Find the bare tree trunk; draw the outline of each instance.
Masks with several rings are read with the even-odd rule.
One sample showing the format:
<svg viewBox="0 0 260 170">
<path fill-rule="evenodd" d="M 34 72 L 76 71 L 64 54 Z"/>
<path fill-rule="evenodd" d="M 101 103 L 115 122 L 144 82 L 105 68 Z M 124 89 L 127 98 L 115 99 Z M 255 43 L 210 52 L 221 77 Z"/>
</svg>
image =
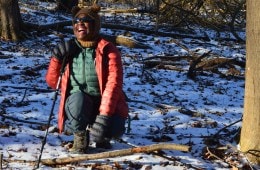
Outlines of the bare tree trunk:
<svg viewBox="0 0 260 170">
<path fill-rule="evenodd" d="M 71 11 L 73 7 L 73 6 L 77 6 L 78 4 L 78 0 L 57 0 L 57 9 L 60 10 L 64 11 L 71 12 Z"/>
<path fill-rule="evenodd" d="M 245 97 L 243 118 L 243 122 L 240 141 L 241 151 L 245 152 L 247 156 L 251 162 L 259 164 L 260 162 L 259 152 L 260 148 L 260 52 L 259 54 L 260 48 L 260 12 L 259 14 L 260 6 L 260 0 L 248 0 L 247 3 L 247 17 L 246 36 L 247 34 L 246 43 L 246 74 L 245 93 Z"/>
<path fill-rule="evenodd" d="M 0 28 L 1 38 L 5 40 L 17 41 L 18 40 L 22 37 L 20 35 L 22 26 L 22 20 L 18 3 L 18 0 L 0 0 Z"/>
</svg>

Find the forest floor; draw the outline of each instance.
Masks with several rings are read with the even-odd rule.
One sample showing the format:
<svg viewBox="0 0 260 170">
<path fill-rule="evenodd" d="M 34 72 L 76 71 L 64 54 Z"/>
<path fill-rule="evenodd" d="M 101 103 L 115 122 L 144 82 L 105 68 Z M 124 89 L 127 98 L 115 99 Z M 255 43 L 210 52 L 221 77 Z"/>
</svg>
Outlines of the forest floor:
<svg viewBox="0 0 260 170">
<path fill-rule="evenodd" d="M 130 47 L 125 44 L 116 44 L 122 55 L 124 70 L 124 90 L 128 98 L 131 122 L 126 125 L 127 131 L 121 139 L 111 141 L 113 148 L 109 150 L 99 150 L 95 148 L 95 143 L 91 142 L 88 155 L 158 144 L 173 144 L 190 147 L 189 151 L 171 150 L 161 150 L 145 153 L 133 153 L 116 157 L 109 157 L 91 160 L 86 160 L 75 163 L 68 163 L 64 165 L 47 165 L 41 162 L 40 169 L 61 168 L 66 169 L 180 169 L 258 169 L 247 160 L 246 155 L 239 150 L 239 137 L 242 121 L 244 95 L 245 75 L 244 65 L 245 61 L 245 44 L 234 40 L 229 32 L 221 32 L 221 37 L 216 37 L 216 31 L 196 27 L 190 34 L 182 34 L 178 32 L 169 32 L 169 34 L 180 34 L 178 38 L 171 36 L 160 36 L 119 29 L 114 29 L 102 27 L 101 31 L 103 35 L 123 37 L 134 42 L 142 45 L 137 48 Z M 67 32 L 72 26 L 67 26 L 62 30 L 53 28 L 30 31 L 27 35 L 27 39 L 20 42 L 6 42 L 1 40 L 0 53 L 0 134 L 1 169 L 31 169 L 35 168 L 40 152 L 53 99 L 54 91 L 47 87 L 44 76 L 45 76 L 51 54 L 51 50 L 58 42 L 72 38 L 72 34 Z M 27 22 L 42 26 L 57 23 L 71 21 L 70 15 L 52 11 L 54 4 L 35 1 L 30 3 L 20 4 L 23 20 Z M 59 101 L 57 100 L 47 139 L 43 152 L 42 160 L 70 157 L 66 147 L 70 145 L 73 139 L 71 135 L 57 133 L 57 113 Z M 102 15 L 107 22 L 111 19 L 111 15 Z M 245 30 L 241 30 L 240 35 L 245 37 Z M 205 37 L 207 34 L 207 40 L 198 37 Z"/>
</svg>

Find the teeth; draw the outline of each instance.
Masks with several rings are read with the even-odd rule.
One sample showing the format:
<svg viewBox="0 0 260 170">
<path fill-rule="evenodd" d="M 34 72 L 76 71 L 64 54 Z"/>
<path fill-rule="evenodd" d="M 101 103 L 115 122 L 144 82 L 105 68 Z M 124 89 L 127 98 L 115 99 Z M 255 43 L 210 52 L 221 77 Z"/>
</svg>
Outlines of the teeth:
<svg viewBox="0 0 260 170">
<path fill-rule="evenodd" d="M 78 31 L 84 31 L 86 29 L 78 29 Z"/>
</svg>

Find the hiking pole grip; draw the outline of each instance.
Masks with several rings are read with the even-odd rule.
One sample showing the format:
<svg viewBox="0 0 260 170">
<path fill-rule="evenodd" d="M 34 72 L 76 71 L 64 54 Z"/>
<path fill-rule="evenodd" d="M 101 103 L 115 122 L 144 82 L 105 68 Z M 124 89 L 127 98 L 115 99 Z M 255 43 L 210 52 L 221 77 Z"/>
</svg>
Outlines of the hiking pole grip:
<svg viewBox="0 0 260 170">
<path fill-rule="evenodd" d="M 48 120 L 47 127 L 45 133 L 45 135 L 42 141 L 42 145 L 40 150 L 40 154 L 37 162 L 37 168 L 35 169 L 38 169 L 40 164 L 43 151 L 44 147 L 45 143 L 46 145 L 47 137 L 49 130 L 51 119 L 53 115 L 53 112 L 57 98 L 58 94 L 61 81 L 63 73 L 64 73 L 67 59 L 68 57 L 68 55 L 67 55 L 65 56 L 64 56 L 61 67 L 60 72 L 60 73 L 57 83 L 53 99 L 53 101 L 51 109 Z"/>
</svg>

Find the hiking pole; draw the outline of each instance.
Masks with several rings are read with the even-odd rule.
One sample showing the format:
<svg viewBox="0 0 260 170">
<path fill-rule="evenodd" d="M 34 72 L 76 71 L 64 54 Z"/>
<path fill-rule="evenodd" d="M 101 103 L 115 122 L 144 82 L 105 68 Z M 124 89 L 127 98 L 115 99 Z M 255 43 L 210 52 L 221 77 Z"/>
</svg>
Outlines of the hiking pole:
<svg viewBox="0 0 260 170">
<path fill-rule="evenodd" d="M 67 59 L 67 55 L 65 55 L 63 59 L 62 64 L 60 71 L 60 76 L 59 76 L 55 91 L 54 97 L 50 113 L 48 120 L 47 128 L 45 134 L 45 135 L 42 141 L 42 145 L 41 148 L 40 153 L 37 164 L 37 169 L 38 169 L 40 164 L 43 151 L 44 147 L 45 143 L 46 145 L 47 137 L 49 130 L 51 119 L 53 115 L 53 112 L 54 108 L 57 98 L 59 90 L 59 87 L 61 82 L 62 76 L 65 70 L 66 61 Z"/>
</svg>

